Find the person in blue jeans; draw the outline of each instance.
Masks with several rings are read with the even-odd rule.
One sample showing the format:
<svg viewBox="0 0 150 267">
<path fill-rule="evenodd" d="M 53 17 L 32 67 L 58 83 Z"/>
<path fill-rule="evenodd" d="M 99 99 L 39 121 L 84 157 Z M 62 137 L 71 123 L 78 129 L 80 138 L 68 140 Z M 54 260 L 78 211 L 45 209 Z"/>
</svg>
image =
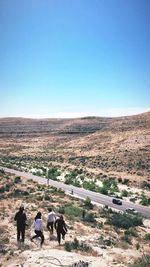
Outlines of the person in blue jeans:
<svg viewBox="0 0 150 267">
<path fill-rule="evenodd" d="M 41 239 L 41 248 L 44 242 L 43 228 L 42 225 L 42 216 L 41 212 L 38 212 L 35 218 L 34 226 L 35 234 L 31 239 L 32 242 L 33 240 L 34 239 L 40 237 Z"/>
</svg>

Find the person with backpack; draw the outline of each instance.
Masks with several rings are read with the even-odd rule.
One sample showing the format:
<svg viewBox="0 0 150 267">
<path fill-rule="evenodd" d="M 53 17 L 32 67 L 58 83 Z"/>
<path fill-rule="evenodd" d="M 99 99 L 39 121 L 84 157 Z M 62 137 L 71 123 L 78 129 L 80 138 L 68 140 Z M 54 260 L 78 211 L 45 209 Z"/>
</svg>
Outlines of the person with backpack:
<svg viewBox="0 0 150 267">
<path fill-rule="evenodd" d="M 53 234 L 53 229 L 56 218 L 56 215 L 54 211 L 50 208 L 48 210 L 49 212 L 48 213 L 47 228 L 49 231 L 52 236 Z"/>
<path fill-rule="evenodd" d="M 42 224 L 42 216 L 41 212 L 38 212 L 35 218 L 34 227 L 35 235 L 30 239 L 32 243 L 33 241 L 33 239 L 40 237 L 41 239 L 41 244 L 40 242 L 41 248 L 44 242 L 44 238 Z"/>
<path fill-rule="evenodd" d="M 56 220 L 54 226 L 56 230 L 57 234 L 57 239 L 60 246 L 61 240 L 61 235 L 63 240 L 64 238 L 65 240 L 65 236 L 67 232 L 67 229 L 66 224 L 62 215 L 57 219 Z"/>
<path fill-rule="evenodd" d="M 17 241 L 19 245 L 22 242 L 24 245 L 25 237 L 25 227 L 27 226 L 26 222 L 27 218 L 25 213 L 24 210 L 24 206 L 22 206 L 18 209 L 20 210 L 15 214 L 14 220 L 16 221 L 17 225 Z"/>
</svg>

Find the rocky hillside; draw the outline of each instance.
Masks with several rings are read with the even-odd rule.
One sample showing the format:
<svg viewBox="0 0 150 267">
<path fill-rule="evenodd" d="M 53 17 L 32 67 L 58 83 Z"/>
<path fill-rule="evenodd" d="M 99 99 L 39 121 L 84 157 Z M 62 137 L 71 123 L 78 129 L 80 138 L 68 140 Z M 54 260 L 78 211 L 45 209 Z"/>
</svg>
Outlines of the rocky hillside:
<svg viewBox="0 0 150 267">
<path fill-rule="evenodd" d="M 0 118 L 0 135 L 12 135 L 10 134 L 23 135 L 28 134 L 37 135 L 42 133 L 45 134 L 49 134 L 54 132 L 58 134 L 63 134 L 61 133 L 70 134 L 87 134 L 96 132 L 102 130 L 108 129 L 118 131 L 122 131 L 134 129 L 139 129 L 143 128 L 146 129 L 149 127 L 150 119 L 150 112 L 149 112 L 138 115 L 112 118 L 94 117 L 86 117 L 75 119 L 37 119 L 17 118 L 13 117 L 7 118 Z"/>
<path fill-rule="evenodd" d="M 95 206 L 88 200 L 84 201 L 68 195 L 65 195 L 63 191 L 50 187 L 38 184 L 30 180 L 28 182 L 22 177 L 18 177 L 8 174 L 1 170 L 0 173 L 0 232 L 1 236 L 0 241 L 0 267 L 15 267 L 19 266 L 26 267 L 52 267 L 57 266 L 76 267 L 96 267 L 100 266 L 105 267 L 126 267 L 138 257 L 149 251 L 149 235 L 150 221 L 141 219 L 135 215 L 117 213 L 110 209 Z M 48 210 L 49 206 L 53 208 L 57 215 L 63 214 L 67 225 L 68 232 L 64 241 L 63 239 L 60 247 L 58 244 L 55 231 L 51 241 L 46 227 Z M 17 246 L 16 237 L 16 226 L 14 220 L 14 215 L 22 203 L 24 205 L 28 220 L 28 226 L 26 230 L 25 246 Z M 33 227 L 33 222 L 38 210 L 42 213 L 45 242 L 42 248 L 40 248 L 38 239 L 32 243 L 29 238 L 34 234 Z M 87 265 L 74 265 L 82 261 Z"/>
<path fill-rule="evenodd" d="M 149 179 L 149 169 L 150 139 L 149 131 L 150 129 L 150 112 L 138 115 L 126 117 L 110 118 L 90 117 L 75 119 L 36 119 L 14 118 L 0 118 L 0 150 L 1 164 L 7 160 L 15 159 L 24 161 L 27 160 L 39 162 L 43 162 L 49 164 L 56 164 L 63 167 L 69 167 L 73 168 L 77 166 L 81 168 L 85 168 L 92 172 L 100 175 L 110 173 L 114 176 L 118 175 L 118 177 L 131 179 L 134 183 L 138 183 L 138 181 Z"/>
</svg>

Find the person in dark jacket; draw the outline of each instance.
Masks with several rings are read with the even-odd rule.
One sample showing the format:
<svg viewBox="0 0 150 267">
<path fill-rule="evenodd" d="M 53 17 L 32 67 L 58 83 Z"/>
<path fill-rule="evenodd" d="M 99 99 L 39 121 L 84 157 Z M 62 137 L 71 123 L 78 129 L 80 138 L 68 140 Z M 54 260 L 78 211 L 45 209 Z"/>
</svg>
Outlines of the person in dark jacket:
<svg viewBox="0 0 150 267">
<path fill-rule="evenodd" d="M 19 210 L 15 215 L 14 220 L 16 221 L 17 225 L 17 242 L 20 243 L 20 242 L 24 243 L 25 237 L 25 228 L 27 224 L 26 223 L 27 218 L 25 212 L 24 213 L 24 208 L 22 205 L 19 209 Z"/>
<path fill-rule="evenodd" d="M 65 239 L 65 234 L 67 233 L 67 229 L 66 224 L 64 220 L 62 215 L 57 219 L 56 220 L 54 226 L 56 230 L 57 234 L 57 239 L 60 246 L 61 240 L 61 236 L 62 234 L 62 238 Z"/>
</svg>

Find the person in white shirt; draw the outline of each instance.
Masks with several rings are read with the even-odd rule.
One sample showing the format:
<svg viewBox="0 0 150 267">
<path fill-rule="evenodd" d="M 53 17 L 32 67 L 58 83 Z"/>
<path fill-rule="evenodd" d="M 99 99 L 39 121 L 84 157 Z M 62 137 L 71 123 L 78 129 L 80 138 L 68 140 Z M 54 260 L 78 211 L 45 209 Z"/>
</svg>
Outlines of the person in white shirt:
<svg viewBox="0 0 150 267">
<path fill-rule="evenodd" d="M 35 218 L 34 227 L 35 232 L 36 236 L 35 234 L 31 239 L 32 242 L 33 240 L 34 239 L 38 237 L 42 238 L 41 239 L 41 248 L 44 241 L 44 238 L 42 226 L 42 217 L 41 219 L 42 215 L 41 212 L 38 212 Z"/>
<path fill-rule="evenodd" d="M 53 230 L 55 221 L 56 219 L 56 215 L 54 211 L 50 208 L 48 210 L 48 217 L 47 224 L 47 228 L 50 232 L 50 234 L 53 234 Z"/>
</svg>

